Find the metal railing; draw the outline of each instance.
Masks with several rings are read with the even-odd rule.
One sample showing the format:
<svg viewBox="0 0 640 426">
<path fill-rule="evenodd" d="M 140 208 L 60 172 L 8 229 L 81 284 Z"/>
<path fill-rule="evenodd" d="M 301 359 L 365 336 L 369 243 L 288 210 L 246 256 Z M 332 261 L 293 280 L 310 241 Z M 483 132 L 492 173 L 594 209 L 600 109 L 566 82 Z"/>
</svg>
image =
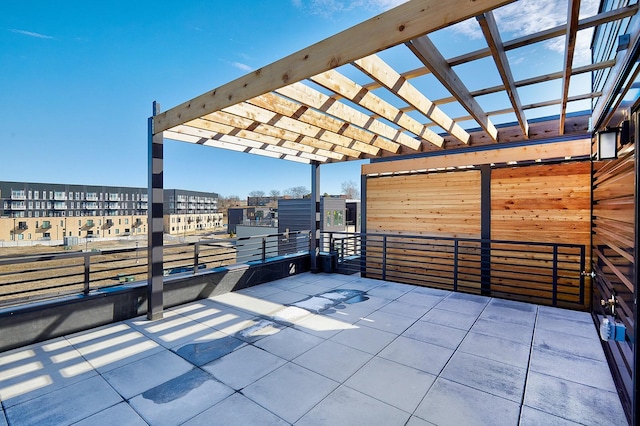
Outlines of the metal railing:
<svg viewBox="0 0 640 426">
<path fill-rule="evenodd" d="M 585 279 L 585 245 L 443 237 L 365 233 L 325 233 L 321 234 L 321 248 L 332 256 L 337 273 L 360 273 L 364 276 L 374 278 L 517 300 L 582 309 L 586 308 Z"/>
<path fill-rule="evenodd" d="M 147 280 L 147 247 L 136 243 L 135 247 L 110 249 L 106 248 L 88 250 L 86 244 L 79 245 L 77 251 L 48 252 L 22 256 L 0 256 L 0 306 L 7 306 L 37 299 L 54 297 L 73 294 L 87 294 L 91 291 L 131 282 Z M 304 231 L 238 238 L 234 240 L 205 239 L 195 242 L 163 245 L 164 276 L 172 276 L 193 274 L 238 263 L 251 262 L 267 262 L 271 259 L 283 256 L 309 252 L 309 231 Z M 54 250 L 51 246 L 46 250 Z"/>
</svg>

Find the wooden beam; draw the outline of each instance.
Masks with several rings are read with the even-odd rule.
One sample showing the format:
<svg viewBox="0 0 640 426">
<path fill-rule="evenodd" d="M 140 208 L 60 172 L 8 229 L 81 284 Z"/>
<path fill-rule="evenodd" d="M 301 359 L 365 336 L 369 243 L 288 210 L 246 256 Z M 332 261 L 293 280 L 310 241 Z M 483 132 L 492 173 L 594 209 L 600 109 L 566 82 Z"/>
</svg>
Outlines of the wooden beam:
<svg viewBox="0 0 640 426">
<path fill-rule="evenodd" d="M 504 42 L 504 47 L 506 51 L 512 50 L 547 40 L 564 35 L 567 31 L 567 25 L 563 24 L 556 27 Z M 579 21 L 578 30 L 582 30 L 625 18 L 634 15 L 638 10 L 638 4 L 636 4 L 611 11 L 592 16 Z M 489 48 L 484 48 L 455 57 L 448 60 L 450 66 L 455 66 L 475 60 L 490 56 L 491 53 Z"/>
<path fill-rule="evenodd" d="M 356 61 L 353 64 L 362 71 L 409 104 L 416 110 L 441 127 L 452 136 L 465 144 L 469 142 L 470 135 L 449 117 L 439 108 L 391 67 L 376 55 L 371 55 L 367 57 Z"/>
<path fill-rule="evenodd" d="M 242 129 L 217 122 L 203 119 L 197 119 L 171 129 L 175 132 L 209 139 L 219 134 L 224 135 L 236 136 L 245 139 L 254 141 L 261 144 L 264 148 L 268 145 L 275 146 L 281 146 L 290 149 L 311 154 L 315 154 L 335 160 L 342 160 L 344 155 L 325 149 L 316 147 L 253 131 Z"/>
<path fill-rule="evenodd" d="M 524 138 L 528 140 L 528 123 L 522 107 L 521 103 L 507 57 L 505 52 L 500 34 L 493 14 L 490 11 L 476 17 L 478 21 L 491 51 L 495 63 L 498 70 L 511 103 L 515 114 L 523 133 Z"/>
<path fill-rule="evenodd" d="M 158 133 L 180 124 L 288 85 L 407 41 L 512 2 L 514 0 L 451 0 L 444 2 L 437 0 L 412 0 L 382 14 L 306 48 L 175 107 L 159 115 L 154 118 L 154 131 Z"/>
<path fill-rule="evenodd" d="M 381 116 L 423 139 L 439 147 L 443 144 L 444 138 L 431 130 L 408 115 L 401 112 L 394 106 L 383 100 L 371 92 L 334 70 L 331 70 L 321 74 L 311 77 L 312 81 L 348 99 L 366 109 Z M 408 145 L 410 149 L 419 150 L 421 145 L 420 141 L 412 138 L 412 143 Z"/>
<path fill-rule="evenodd" d="M 560 123 L 559 122 L 560 127 L 559 131 L 561 135 L 564 134 L 564 128 L 568 94 L 576 41 L 577 37 L 578 23 L 580 4 L 580 0 L 569 0 L 568 4 L 567 23 L 564 57 L 563 75 L 562 84 L 561 100 Z"/>
<path fill-rule="evenodd" d="M 562 71 L 551 73 L 514 82 L 516 87 L 522 87 L 562 78 Z M 615 63 L 615 60 L 609 60 L 572 69 L 572 76 L 593 71 L 612 67 Z M 495 93 L 505 90 L 504 85 L 498 85 L 491 87 L 472 91 L 471 95 L 475 97 Z M 586 94 L 570 97 L 569 102 L 575 100 L 591 98 L 602 96 L 600 92 L 593 92 Z M 456 101 L 452 95 L 452 97 L 440 98 L 433 101 L 436 105 L 440 105 Z M 404 112 L 408 112 L 415 109 L 411 106 L 407 106 L 399 109 Z M 551 101 L 551 104 L 560 104 L 560 99 Z M 522 109 L 526 110 L 535 107 L 523 105 Z M 490 111 L 486 113 L 490 116 L 496 114 L 496 111 Z M 462 121 L 461 117 L 455 117 L 453 121 Z M 464 119 L 472 119 L 470 116 Z M 433 126 L 431 123 L 426 126 Z"/>
<path fill-rule="evenodd" d="M 530 161 L 561 158 L 591 156 L 591 138 L 527 146 L 523 147 L 498 148 L 489 150 L 455 154 L 447 154 L 411 159 L 371 163 L 362 165 L 361 169 L 363 175 L 375 175 L 391 173 L 419 171 L 427 171 L 431 169 L 439 169 L 449 167 L 464 167 L 495 163 L 504 163 L 512 161 Z"/>
<path fill-rule="evenodd" d="M 415 139 L 404 133 L 347 105 L 336 100 L 302 83 L 294 83 L 294 84 L 278 89 L 276 93 L 333 116 L 369 131 L 389 140 L 405 146 L 414 146 Z"/>
<path fill-rule="evenodd" d="M 375 155 L 381 149 L 395 153 L 399 150 L 400 145 L 391 141 L 352 125 L 348 122 L 331 117 L 307 106 L 290 100 L 276 94 L 270 93 L 251 99 L 246 102 L 268 110 L 275 113 L 284 115 L 302 122 L 324 129 L 328 132 L 335 133 L 365 144 L 367 146 L 361 146 L 363 152 Z"/>
<path fill-rule="evenodd" d="M 222 111 L 252 120 L 256 122 L 269 125 L 291 132 L 313 138 L 358 152 L 356 157 L 360 157 L 362 153 L 377 154 L 380 149 L 362 143 L 336 133 L 326 131 L 326 130 L 310 124 L 303 123 L 295 119 L 246 103 L 239 104 L 227 107 Z"/>
<path fill-rule="evenodd" d="M 632 16 L 638 11 L 640 5 L 636 4 L 605 12 L 580 20 L 578 26 L 579 31 Z M 508 41 L 504 41 L 503 46 L 504 50 L 507 51 L 544 41 L 566 34 L 566 24 Z M 447 63 L 452 67 L 490 56 L 491 52 L 489 48 L 484 48 L 448 59 Z M 425 75 L 429 74 L 430 70 L 425 67 L 422 67 L 404 72 L 400 75 L 408 80 Z M 381 86 L 376 81 L 363 85 L 366 89 L 373 90 Z M 433 102 L 440 105 L 437 101 Z"/>
<path fill-rule="evenodd" d="M 271 124 L 267 124 L 248 118 L 227 112 L 220 111 L 208 115 L 204 117 L 205 120 L 230 126 L 237 129 L 237 131 L 246 130 L 284 140 L 309 146 L 313 148 L 329 151 L 348 156 L 359 158 L 361 152 L 353 150 L 349 148 L 338 146 L 332 143 L 312 137 L 277 127 Z M 196 126 L 203 128 L 207 128 L 202 124 Z M 222 133 L 224 131 L 217 130 L 213 130 Z"/>
<path fill-rule="evenodd" d="M 426 35 L 408 42 L 407 45 L 412 51 L 434 75 L 449 91 L 472 116 L 494 141 L 498 141 L 498 131 L 484 111 L 471 95 L 469 91 L 455 73 L 429 38 Z"/>
</svg>

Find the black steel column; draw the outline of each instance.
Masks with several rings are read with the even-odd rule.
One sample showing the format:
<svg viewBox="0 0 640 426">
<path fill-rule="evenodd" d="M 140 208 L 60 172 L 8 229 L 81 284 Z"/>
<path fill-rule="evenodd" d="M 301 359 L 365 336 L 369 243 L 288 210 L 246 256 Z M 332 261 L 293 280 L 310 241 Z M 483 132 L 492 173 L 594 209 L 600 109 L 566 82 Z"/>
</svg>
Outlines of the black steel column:
<svg viewBox="0 0 640 426">
<path fill-rule="evenodd" d="M 487 164 L 480 166 L 481 176 L 481 266 L 481 295 L 491 295 L 491 245 L 490 241 L 491 237 L 491 166 Z"/>
<path fill-rule="evenodd" d="M 367 240 L 366 235 L 367 229 L 366 225 L 367 207 L 367 175 L 361 174 L 361 211 L 360 234 L 360 273 L 362 277 L 366 277 L 366 246 Z"/>
<path fill-rule="evenodd" d="M 157 134 L 154 133 L 153 117 L 159 113 L 159 105 L 154 101 L 153 106 L 153 116 L 148 119 L 148 196 L 148 262 L 147 307 L 147 319 L 152 320 L 161 319 L 163 315 L 163 190 L 163 136 L 161 132 Z"/>
<path fill-rule="evenodd" d="M 319 269 L 318 265 L 320 230 L 320 164 L 315 161 L 311 163 L 311 215 L 310 227 L 311 233 L 310 239 L 311 273 L 317 273 Z"/>
</svg>

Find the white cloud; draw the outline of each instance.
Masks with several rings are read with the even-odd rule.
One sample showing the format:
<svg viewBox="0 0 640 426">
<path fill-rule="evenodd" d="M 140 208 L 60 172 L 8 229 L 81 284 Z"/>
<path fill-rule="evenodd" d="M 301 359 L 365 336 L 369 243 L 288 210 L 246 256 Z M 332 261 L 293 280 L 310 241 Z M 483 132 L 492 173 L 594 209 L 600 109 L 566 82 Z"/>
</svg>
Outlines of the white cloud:
<svg viewBox="0 0 640 426">
<path fill-rule="evenodd" d="M 243 71 L 251 71 L 254 69 L 250 66 L 239 62 L 233 62 L 230 64 L 234 67 L 239 69 Z"/>
<path fill-rule="evenodd" d="M 376 12 L 381 12 L 392 8 L 407 1 L 408 0 L 305 0 L 290 0 L 295 7 L 305 9 L 308 13 L 321 16 L 327 18 L 339 13 L 346 12 L 361 8 L 372 10 Z"/>
<path fill-rule="evenodd" d="M 10 31 L 17 34 L 25 35 L 31 37 L 45 39 L 54 39 L 54 37 L 47 35 L 29 31 L 17 29 L 11 29 L 8 31 Z"/>
<path fill-rule="evenodd" d="M 534 33 L 565 24 L 567 17 L 567 2 L 558 2 L 558 0 L 521 0 L 505 6 L 496 10 L 494 16 L 503 35 L 509 35 L 503 39 L 511 39 Z M 484 37 L 475 17 L 452 26 L 451 30 L 474 39 L 479 39 Z M 591 16 L 597 13 L 599 0 L 582 0 L 580 11 L 580 18 Z M 547 50 L 559 53 L 564 52 L 565 42 L 564 36 L 543 42 Z M 575 52 L 576 58 L 583 58 L 589 55 L 589 41 L 587 36 L 578 39 Z"/>
</svg>

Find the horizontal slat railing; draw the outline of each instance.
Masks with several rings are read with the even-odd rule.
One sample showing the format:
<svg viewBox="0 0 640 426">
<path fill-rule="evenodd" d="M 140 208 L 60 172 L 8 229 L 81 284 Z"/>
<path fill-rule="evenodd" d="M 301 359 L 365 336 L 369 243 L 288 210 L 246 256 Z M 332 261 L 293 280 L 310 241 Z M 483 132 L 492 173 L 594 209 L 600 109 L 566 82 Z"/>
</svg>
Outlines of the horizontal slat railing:
<svg viewBox="0 0 640 426">
<path fill-rule="evenodd" d="M 23 256 L 0 256 L 0 307 L 8 306 L 34 300 L 73 294 L 87 294 L 91 291 L 130 282 L 143 281 L 147 280 L 147 246 L 130 248 L 68 252 L 54 252 Z M 188 243 L 163 245 L 164 275 L 193 274 L 238 263 L 255 262 L 267 262 L 272 258 L 309 252 L 309 231 L 300 231 L 238 238 L 234 241 L 211 239 Z"/>
<path fill-rule="evenodd" d="M 327 233 L 322 234 L 322 247 L 328 249 L 337 259 L 337 271 L 343 273 L 360 273 L 364 276 L 374 278 L 504 298 L 578 309 L 586 309 L 585 280 L 585 245 L 510 241 L 413 235 L 341 233 Z"/>
</svg>

